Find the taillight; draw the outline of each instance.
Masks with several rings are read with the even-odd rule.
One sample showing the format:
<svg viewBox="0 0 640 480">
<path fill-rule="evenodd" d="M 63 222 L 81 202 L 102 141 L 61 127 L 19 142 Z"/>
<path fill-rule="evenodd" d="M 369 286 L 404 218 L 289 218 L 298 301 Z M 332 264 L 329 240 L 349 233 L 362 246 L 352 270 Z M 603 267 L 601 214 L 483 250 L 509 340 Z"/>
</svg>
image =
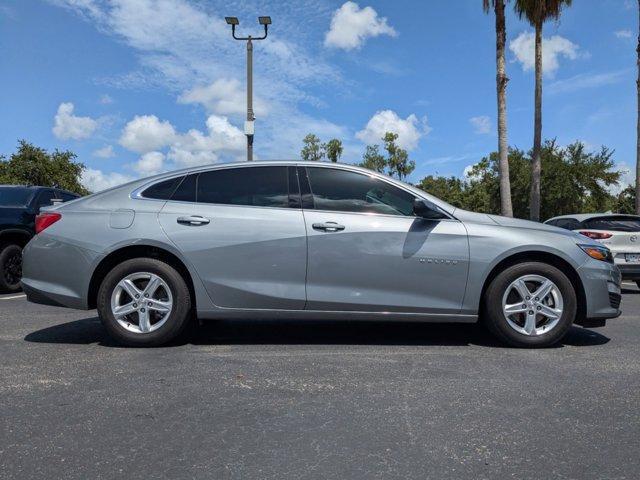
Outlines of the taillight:
<svg viewBox="0 0 640 480">
<path fill-rule="evenodd" d="M 56 222 L 61 219 L 62 215 L 56 212 L 44 212 L 36 216 L 35 223 L 35 233 L 38 234 Z"/>
<path fill-rule="evenodd" d="M 612 237 L 612 234 L 608 233 L 599 232 L 587 231 L 580 231 L 579 233 L 592 239 L 598 240 L 607 239 Z"/>
</svg>

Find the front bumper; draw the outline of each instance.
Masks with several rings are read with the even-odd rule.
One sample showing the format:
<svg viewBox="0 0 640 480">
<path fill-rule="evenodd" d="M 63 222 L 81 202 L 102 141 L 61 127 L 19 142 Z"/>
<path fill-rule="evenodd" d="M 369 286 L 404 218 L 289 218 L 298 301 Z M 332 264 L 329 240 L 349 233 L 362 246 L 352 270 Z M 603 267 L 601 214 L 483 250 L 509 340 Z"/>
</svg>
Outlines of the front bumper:
<svg viewBox="0 0 640 480">
<path fill-rule="evenodd" d="M 603 320 L 620 316 L 621 284 L 622 279 L 620 271 L 615 265 L 601 261 L 589 259 L 578 269 L 578 273 L 582 281 L 584 289 L 586 302 L 585 321 Z"/>
</svg>

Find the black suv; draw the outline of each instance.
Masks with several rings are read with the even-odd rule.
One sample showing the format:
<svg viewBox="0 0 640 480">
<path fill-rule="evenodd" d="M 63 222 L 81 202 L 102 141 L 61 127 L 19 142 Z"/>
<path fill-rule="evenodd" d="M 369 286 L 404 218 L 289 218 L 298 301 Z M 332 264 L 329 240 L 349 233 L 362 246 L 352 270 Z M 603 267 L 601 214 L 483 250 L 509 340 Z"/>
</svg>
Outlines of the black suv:
<svg viewBox="0 0 640 480">
<path fill-rule="evenodd" d="M 21 259 L 22 249 L 35 233 L 35 218 L 42 207 L 49 206 L 59 202 L 64 202 L 78 198 L 76 194 L 56 188 L 48 187 L 0 185 L 0 293 L 8 293 L 20 290 L 21 268 Z"/>
</svg>

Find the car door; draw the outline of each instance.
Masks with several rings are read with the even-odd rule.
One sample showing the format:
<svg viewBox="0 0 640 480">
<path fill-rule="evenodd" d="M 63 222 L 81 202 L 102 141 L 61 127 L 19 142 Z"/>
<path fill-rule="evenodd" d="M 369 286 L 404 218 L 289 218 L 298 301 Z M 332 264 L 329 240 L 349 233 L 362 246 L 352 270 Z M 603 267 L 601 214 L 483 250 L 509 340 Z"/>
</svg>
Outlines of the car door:
<svg viewBox="0 0 640 480">
<path fill-rule="evenodd" d="M 455 219 L 427 220 L 413 216 L 414 194 L 378 177 L 331 166 L 299 168 L 304 212 L 308 237 L 307 310 L 387 311 L 421 313 L 457 313 L 461 308 L 466 286 L 469 257 L 468 237 L 463 224 Z"/>
<path fill-rule="evenodd" d="M 182 252 L 196 270 L 213 302 L 220 307 L 244 309 L 280 309 L 295 310 L 304 308 L 307 246 L 303 215 L 300 206 L 297 181 L 290 181 L 287 166 L 244 166 L 231 168 L 221 168 L 188 175 L 178 187 L 159 213 L 160 224 L 170 239 Z M 291 167 L 294 180 L 295 168 Z"/>
</svg>

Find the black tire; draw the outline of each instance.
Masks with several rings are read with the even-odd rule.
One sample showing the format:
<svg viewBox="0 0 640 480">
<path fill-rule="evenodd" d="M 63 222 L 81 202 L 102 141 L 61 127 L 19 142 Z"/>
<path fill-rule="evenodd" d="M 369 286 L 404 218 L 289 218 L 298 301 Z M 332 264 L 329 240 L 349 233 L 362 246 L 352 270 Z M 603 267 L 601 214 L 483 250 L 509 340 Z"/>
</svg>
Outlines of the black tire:
<svg viewBox="0 0 640 480">
<path fill-rule="evenodd" d="M 636 280 L 636 284 L 640 290 L 640 280 Z"/>
<path fill-rule="evenodd" d="M 575 289 L 567 276 L 557 268 L 548 264 L 537 262 L 527 262 L 508 267 L 494 278 L 486 290 L 483 317 L 484 322 L 488 328 L 498 339 L 511 346 L 533 348 L 550 346 L 559 343 L 567 333 L 576 318 L 577 300 Z M 529 336 L 517 331 L 508 324 L 502 309 L 502 298 L 511 283 L 525 275 L 540 275 L 549 279 L 558 287 L 563 299 L 563 312 L 557 324 L 549 332 L 533 336 Z"/>
<path fill-rule="evenodd" d="M 0 293 L 14 293 L 21 290 L 21 286 L 20 282 L 22 274 L 22 270 L 21 266 L 22 260 L 22 249 L 19 245 L 13 244 L 0 245 Z"/>
<path fill-rule="evenodd" d="M 100 319 L 109 333 L 118 343 L 129 346 L 148 347 L 165 345 L 179 337 L 188 324 L 192 316 L 192 301 L 189 289 L 182 275 L 168 264 L 159 260 L 150 258 L 137 258 L 125 261 L 112 269 L 105 277 L 99 289 L 97 297 L 97 308 Z M 165 323 L 159 329 L 146 333 L 138 333 L 127 330 L 117 321 L 111 309 L 111 297 L 118 283 L 128 275 L 141 272 L 151 273 L 159 276 L 168 285 L 173 301 L 173 306 Z"/>
</svg>

